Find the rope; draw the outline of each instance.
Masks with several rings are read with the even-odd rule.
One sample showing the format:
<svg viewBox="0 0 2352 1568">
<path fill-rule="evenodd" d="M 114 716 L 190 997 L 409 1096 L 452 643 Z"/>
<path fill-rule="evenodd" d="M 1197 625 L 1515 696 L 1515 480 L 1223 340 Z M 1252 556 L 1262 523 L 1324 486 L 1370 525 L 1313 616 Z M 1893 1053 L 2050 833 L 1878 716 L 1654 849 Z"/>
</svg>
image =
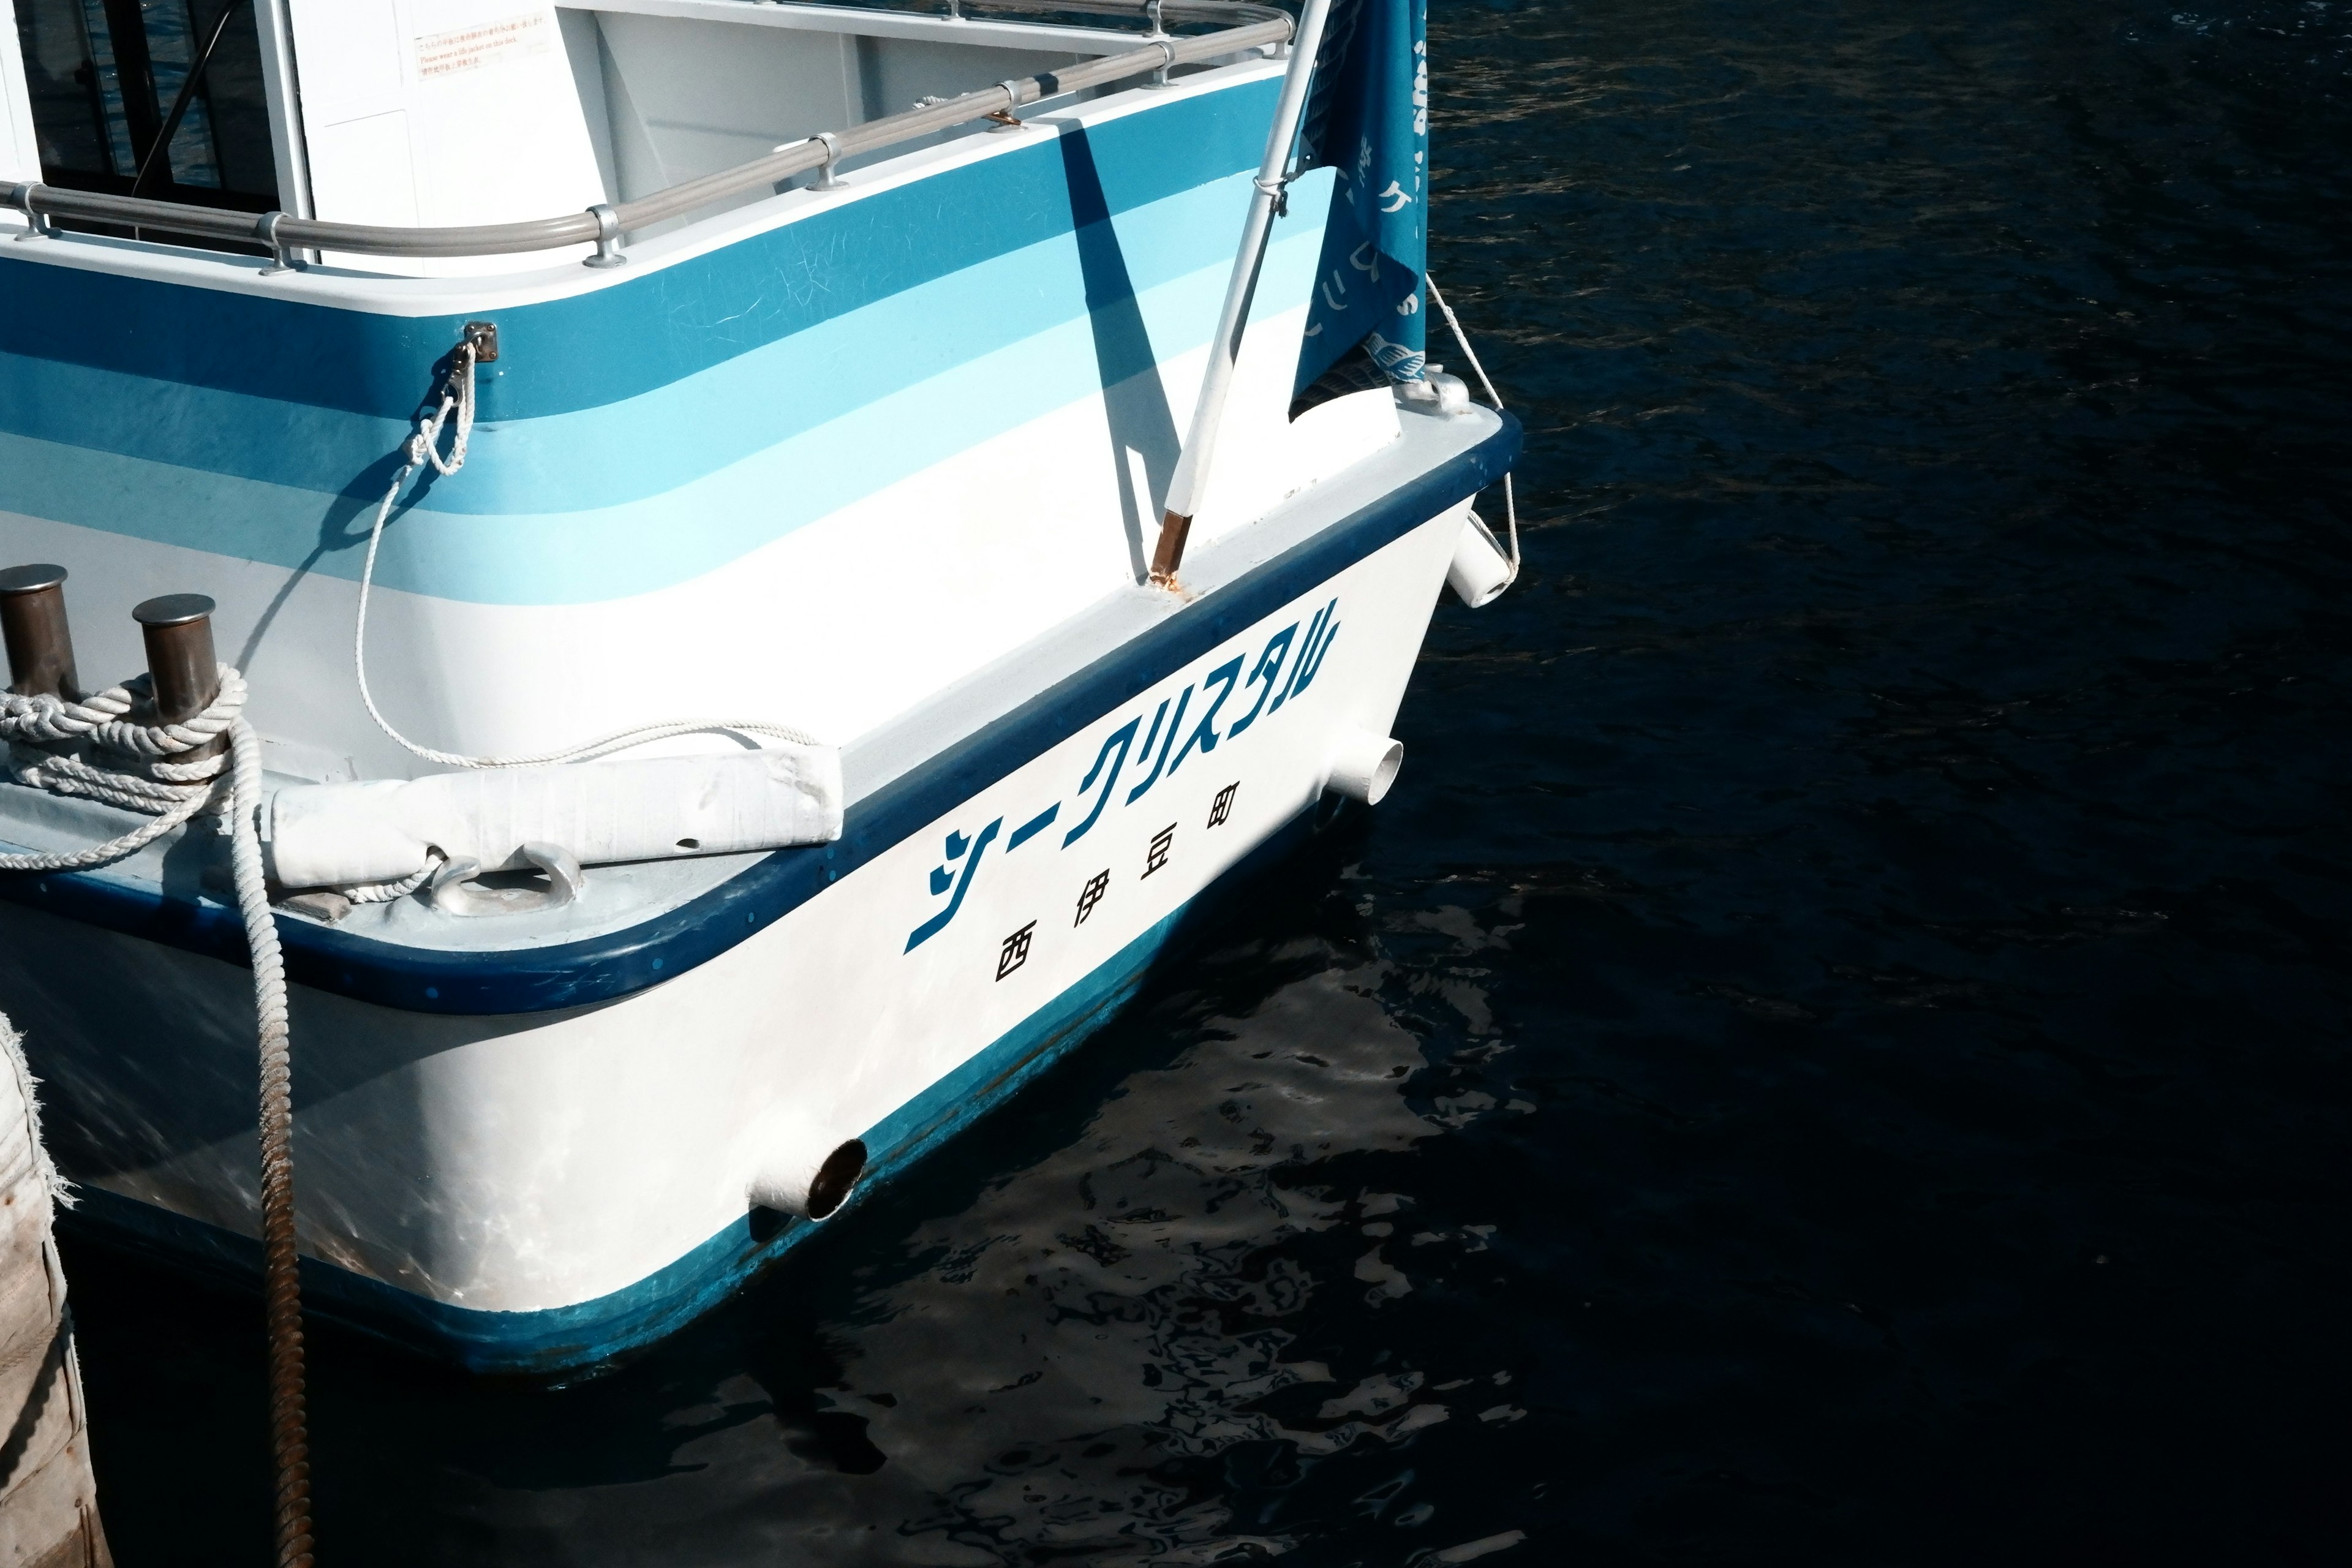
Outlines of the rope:
<svg viewBox="0 0 2352 1568">
<path fill-rule="evenodd" d="M 109 842 L 76 852 L 0 855 L 0 871 L 83 870 L 129 855 L 206 810 L 226 810 L 236 896 L 251 960 L 258 1028 L 262 1229 L 271 1433 L 277 1468 L 276 1518 L 278 1568 L 309 1568 L 312 1562 L 301 1316 L 295 1236 L 291 1149 L 290 1042 L 287 985 L 280 946 L 268 899 L 257 825 L 262 785 L 260 740 L 243 715 L 247 687 L 238 670 L 223 665 L 218 695 L 200 715 L 173 725 L 140 723 L 136 717 L 152 700 L 144 676 L 80 701 L 0 693 L 0 736 L 9 742 L 10 764 L 19 782 L 153 814 L 153 820 Z M 208 746 L 226 734 L 228 752 L 171 762 Z M 79 752 L 42 751 L 63 745 Z"/>
<path fill-rule="evenodd" d="M 265 1301 L 268 1352 L 269 1422 L 277 1476 L 276 1528 L 278 1568 L 310 1568 L 313 1561 L 303 1338 L 297 1247 L 291 1142 L 290 1046 L 287 985 L 279 942 L 268 900 L 256 823 L 263 788 L 259 739 L 249 724 L 239 718 L 232 731 L 233 773 L 232 850 L 235 886 L 250 952 L 258 1027 L 260 1152 Z"/>
<path fill-rule="evenodd" d="M 152 711 L 152 686 L 144 675 L 78 701 L 0 691 L 0 739 L 8 742 L 7 770 L 19 784 L 92 799 L 156 818 L 106 843 L 74 852 L 0 855 L 0 871 L 35 872 L 85 869 L 127 857 L 199 815 L 221 810 L 224 804 L 215 786 L 227 759 L 218 753 L 173 762 L 210 746 L 240 721 L 247 688 L 237 670 L 219 666 L 219 690 L 214 701 L 195 717 L 170 726 L 139 722 L 138 714 Z"/>
<path fill-rule="evenodd" d="M 53 695 L 25 696 L 11 691 L 0 692 L 0 737 L 45 746 L 88 740 L 106 748 L 152 760 L 193 750 L 218 738 L 234 724 L 246 699 L 246 682 L 231 666 L 217 667 L 222 685 L 214 703 L 203 712 L 180 723 L 165 726 L 134 721 L 131 716 L 152 707 L 152 683 L 144 674 L 73 703 Z"/>
<path fill-rule="evenodd" d="M 437 849 L 430 849 L 431 859 L 425 867 L 407 877 L 389 881 L 350 886 L 334 889 L 354 904 L 390 901 L 405 896 L 428 881 L 439 868 L 445 858 Z"/>
<path fill-rule="evenodd" d="M 85 869 L 102 865 L 136 852 L 193 817 L 211 798 L 211 791 L 190 796 L 185 802 L 131 832 L 89 849 L 63 854 L 0 854 L 0 871 L 36 872 Z"/>
<path fill-rule="evenodd" d="M 650 722 L 626 728 L 579 744 L 523 755 L 480 757 L 446 752 L 419 744 L 401 733 L 382 713 L 373 697 L 366 668 L 366 627 L 373 580 L 383 531 L 404 487 L 426 464 L 444 476 L 456 475 L 466 460 L 475 414 L 475 353 L 469 342 L 453 352 L 450 370 L 431 413 L 421 413 L 403 449 L 404 459 L 376 509 L 362 574 L 353 645 L 355 671 L 362 698 L 370 717 L 387 736 L 413 754 L 446 766 L 467 768 L 509 768 L 587 760 L 663 739 L 717 731 L 771 736 L 803 745 L 822 744 L 815 737 L 793 727 L 769 721 L 707 719 Z M 454 411 L 457 425 L 446 460 L 440 454 L 441 435 Z"/>
<path fill-rule="evenodd" d="M 1484 389 L 1491 405 L 1499 411 L 1505 406 L 1454 312 L 1438 289 L 1433 277 L 1424 272 L 1423 279 L 1433 303 L 1436 304 Z M 1507 471 L 1503 478 L 1507 512 L 1510 574 L 1505 587 L 1516 582 L 1522 562 L 1512 477 Z"/>
</svg>

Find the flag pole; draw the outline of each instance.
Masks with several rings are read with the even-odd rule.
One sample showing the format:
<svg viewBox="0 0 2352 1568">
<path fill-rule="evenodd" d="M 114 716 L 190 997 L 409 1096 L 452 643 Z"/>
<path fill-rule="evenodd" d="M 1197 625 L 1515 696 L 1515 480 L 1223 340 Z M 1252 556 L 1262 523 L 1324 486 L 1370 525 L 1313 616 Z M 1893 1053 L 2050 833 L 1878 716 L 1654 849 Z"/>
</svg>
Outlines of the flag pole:
<svg viewBox="0 0 2352 1568">
<path fill-rule="evenodd" d="M 1329 0 L 1305 0 L 1240 243 L 1215 331 L 1210 341 L 1208 361 L 1187 438 L 1170 485 L 1150 578 L 1154 586 L 1174 589 L 1190 527 L 1204 486 L 1273 220 L 1283 199 L 1286 170 L 1301 120 L 1329 7 Z"/>
</svg>

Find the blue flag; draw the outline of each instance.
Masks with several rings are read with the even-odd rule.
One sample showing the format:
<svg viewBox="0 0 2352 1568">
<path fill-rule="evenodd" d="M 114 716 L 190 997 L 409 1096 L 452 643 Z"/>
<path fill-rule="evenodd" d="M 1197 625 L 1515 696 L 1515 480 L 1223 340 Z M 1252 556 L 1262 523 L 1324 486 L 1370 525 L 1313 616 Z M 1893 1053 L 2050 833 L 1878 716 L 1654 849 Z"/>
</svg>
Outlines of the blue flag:
<svg viewBox="0 0 2352 1568">
<path fill-rule="evenodd" d="M 1301 167 L 1332 166 L 1338 178 L 1298 371 L 1297 390 L 1304 389 L 1360 343 L 1393 381 L 1421 380 L 1425 363 L 1422 279 L 1426 264 L 1428 165 L 1428 92 L 1425 0 L 1334 0 L 1302 132 Z"/>
</svg>

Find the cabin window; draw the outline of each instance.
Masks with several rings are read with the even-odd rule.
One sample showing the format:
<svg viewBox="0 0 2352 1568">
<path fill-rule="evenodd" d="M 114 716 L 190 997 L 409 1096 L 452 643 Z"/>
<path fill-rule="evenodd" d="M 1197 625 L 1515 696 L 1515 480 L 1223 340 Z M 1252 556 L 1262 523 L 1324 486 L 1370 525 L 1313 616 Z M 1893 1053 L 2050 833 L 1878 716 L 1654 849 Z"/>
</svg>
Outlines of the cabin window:
<svg viewBox="0 0 2352 1568">
<path fill-rule="evenodd" d="M 60 186 L 258 212 L 278 206 L 254 0 L 14 0 L 44 181 Z"/>
</svg>

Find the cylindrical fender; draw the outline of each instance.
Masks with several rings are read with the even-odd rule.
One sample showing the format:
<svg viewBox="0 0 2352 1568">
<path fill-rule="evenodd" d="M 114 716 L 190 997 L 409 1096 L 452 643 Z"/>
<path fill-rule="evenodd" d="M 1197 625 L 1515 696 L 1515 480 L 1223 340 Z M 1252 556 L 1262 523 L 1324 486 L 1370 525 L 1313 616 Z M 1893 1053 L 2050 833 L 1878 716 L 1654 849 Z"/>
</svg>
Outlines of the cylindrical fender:
<svg viewBox="0 0 2352 1568">
<path fill-rule="evenodd" d="M 1401 767 L 1403 747 L 1392 738 L 1349 728 L 1339 734 L 1334 746 L 1326 787 L 1330 791 L 1369 805 L 1377 805 L 1387 794 Z"/>
<path fill-rule="evenodd" d="M 1447 574 L 1447 584 L 1469 608 L 1479 608 L 1497 598 L 1511 584 L 1515 574 L 1507 552 L 1475 513 L 1467 517 L 1455 546 Z"/>
</svg>

